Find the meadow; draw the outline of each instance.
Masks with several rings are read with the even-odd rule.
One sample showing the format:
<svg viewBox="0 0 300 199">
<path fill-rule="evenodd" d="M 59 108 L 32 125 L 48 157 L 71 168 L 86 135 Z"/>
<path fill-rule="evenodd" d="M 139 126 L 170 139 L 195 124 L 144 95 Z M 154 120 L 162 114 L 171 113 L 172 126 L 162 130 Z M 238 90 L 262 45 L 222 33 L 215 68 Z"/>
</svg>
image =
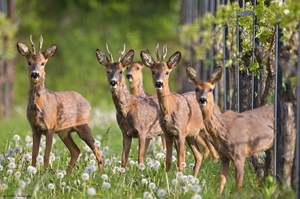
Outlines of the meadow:
<svg viewBox="0 0 300 199">
<path fill-rule="evenodd" d="M 133 140 L 128 163 L 126 168 L 121 168 L 122 135 L 116 123 L 114 110 L 109 112 L 102 112 L 98 108 L 93 108 L 92 127 L 94 137 L 101 146 L 104 162 L 103 168 L 99 171 L 94 155 L 77 135 L 73 133 L 73 137 L 81 150 L 81 155 L 71 176 L 66 176 L 65 170 L 70 157 L 69 152 L 59 138 L 55 135 L 50 160 L 50 168 L 45 171 L 43 167 L 43 159 L 45 140 L 42 138 L 38 159 L 38 164 L 36 168 L 31 166 L 31 154 L 32 140 L 30 128 L 25 116 L 24 106 L 15 109 L 14 117 L 0 120 L 0 130 L 1 134 L 0 151 L 0 198 L 7 198 L 96 198 L 194 198 L 293 198 L 295 194 L 291 191 L 283 190 L 276 184 L 272 178 L 268 178 L 267 183 L 263 185 L 256 177 L 255 172 L 250 163 L 246 164 L 243 188 L 243 193 L 236 193 L 235 189 L 234 170 L 231 164 L 228 180 L 222 195 L 218 193 L 220 161 L 214 159 L 210 156 L 203 160 L 200 172 L 197 178 L 192 177 L 192 170 L 194 163 L 193 157 L 188 147 L 186 165 L 184 174 L 176 171 L 176 153 L 174 149 L 172 170 L 165 173 L 165 151 L 161 148 L 160 139 L 155 139 L 151 144 L 144 164 L 137 164 L 137 140 Z"/>
</svg>

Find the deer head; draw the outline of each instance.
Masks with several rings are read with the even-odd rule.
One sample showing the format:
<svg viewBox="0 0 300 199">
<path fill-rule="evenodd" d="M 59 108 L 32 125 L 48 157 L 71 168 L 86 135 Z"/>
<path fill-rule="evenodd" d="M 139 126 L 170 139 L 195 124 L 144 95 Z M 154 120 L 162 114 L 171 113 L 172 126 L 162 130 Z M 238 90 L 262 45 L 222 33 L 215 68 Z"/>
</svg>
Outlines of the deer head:
<svg viewBox="0 0 300 199">
<path fill-rule="evenodd" d="M 32 50 L 28 50 L 30 49 L 24 44 L 20 42 L 17 42 L 17 47 L 18 51 L 21 55 L 26 57 L 28 65 L 29 78 L 31 83 L 35 84 L 45 79 L 45 72 L 44 68 L 47 62 L 50 57 L 54 56 L 58 48 L 58 46 L 56 45 L 52 45 L 49 47 L 43 52 L 41 52 L 42 48 L 43 41 L 43 37 L 41 36 L 40 35 L 39 48 L 37 52 L 36 53 L 35 45 L 33 41 L 32 42 L 32 37 L 30 34 L 30 41 L 32 46 Z"/>
<path fill-rule="evenodd" d="M 148 51 L 141 51 L 141 54 L 140 54 L 142 62 L 144 63 L 144 65 L 150 68 L 152 72 L 152 77 L 155 88 L 159 90 L 163 89 L 164 85 L 168 86 L 168 81 L 169 75 L 172 70 L 179 62 L 181 58 L 181 53 L 178 51 L 173 54 L 166 63 L 162 60 L 166 57 L 167 52 L 167 48 L 165 45 L 163 49 L 162 57 L 159 56 L 159 50 L 158 52 L 159 45 L 159 43 L 156 48 L 156 49 L 157 62 L 156 63 Z"/>
<path fill-rule="evenodd" d="M 141 80 L 142 78 L 142 73 L 143 63 L 139 61 L 137 62 L 133 62 L 129 65 L 127 66 L 126 73 L 126 78 L 131 82 L 135 80 Z"/>
<path fill-rule="evenodd" d="M 100 64 L 101 64 L 106 67 L 108 80 L 110 85 L 111 89 L 115 89 L 122 84 L 123 71 L 125 70 L 128 65 L 132 62 L 134 55 L 134 51 L 133 49 L 129 50 L 125 55 L 125 43 L 124 46 L 123 51 L 121 51 L 120 56 L 118 61 L 113 61 L 113 57 L 108 48 L 108 45 L 106 45 L 108 53 L 110 57 L 110 59 L 108 59 L 104 52 L 99 49 L 96 50 L 96 56 Z"/>
<path fill-rule="evenodd" d="M 199 79 L 196 74 L 196 72 L 192 67 L 188 66 L 186 69 L 187 76 L 190 81 L 194 84 L 196 93 L 196 98 L 199 103 L 200 107 L 204 107 L 208 104 L 206 103 L 212 103 L 214 102 L 213 91 L 214 88 L 216 83 L 221 80 L 222 74 L 222 67 L 220 66 L 216 66 L 218 67 L 214 70 L 209 79 L 207 82 L 204 82 Z"/>
</svg>

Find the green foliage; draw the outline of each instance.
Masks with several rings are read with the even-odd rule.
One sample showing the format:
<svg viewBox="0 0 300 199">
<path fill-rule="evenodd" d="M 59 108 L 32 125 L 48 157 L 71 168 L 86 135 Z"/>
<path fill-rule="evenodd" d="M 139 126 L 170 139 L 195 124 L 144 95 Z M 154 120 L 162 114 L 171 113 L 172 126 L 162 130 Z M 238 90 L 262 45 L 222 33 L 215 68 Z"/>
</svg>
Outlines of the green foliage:
<svg viewBox="0 0 300 199">
<path fill-rule="evenodd" d="M 167 44 L 169 53 L 175 51 L 178 47 L 176 41 L 176 27 L 178 23 L 179 9 L 178 1 L 174 0 L 160 1 L 144 1 L 140 0 L 112 1 L 100 1 L 96 0 L 88 1 L 81 0 L 43 1 L 27 1 L 17 0 L 17 10 L 20 23 L 20 30 L 18 34 L 18 39 L 29 45 L 29 35 L 33 34 L 33 38 L 37 43 L 40 33 L 44 38 L 44 48 L 54 43 L 58 44 L 58 52 L 54 57 L 50 59 L 45 69 L 47 73 L 46 80 L 46 87 L 51 90 L 57 91 L 62 90 L 74 90 L 79 92 L 89 100 L 93 106 L 99 106 L 104 109 L 112 109 L 112 103 L 104 67 L 99 64 L 95 55 L 95 50 L 99 48 L 106 51 L 105 44 L 107 43 L 116 60 L 119 56 L 119 52 L 125 42 L 127 51 L 131 48 L 135 50 L 135 60 L 140 60 L 139 51 L 147 49 L 154 53 L 154 49 L 157 43 Z M 18 56 L 17 62 L 16 81 L 14 92 L 16 104 L 24 103 L 27 90 L 27 72 L 24 66 L 26 63 L 23 57 Z M 146 90 L 153 89 L 151 78 L 148 69 L 145 69 L 145 84 Z"/>
<path fill-rule="evenodd" d="M 215 59 L 220 60 L 223 56 L 223 50 L 221 50 L 223 43 L 223 28 L 226 23 L 229 30 L 228 36 L 226 39 L 226 45 L 230 51 L 230 60 L 227 60 L 227 66 L 239 63 L 241 70 L 247 70 L 258 74 L 260 67 L 256 61 L 253 63 L 246 65 L 241 58 L 243 57 L 252 50 L 253 34 L 253 16 L 242 16 L 238 18 L 238 23 L 241 28 L 242 50 L 240 54 L 237 49 L 236 36 L 236 14 L 245 11 L 253 11 L 257 19 L 256 32 L 256 37 L 258 38 L 260 45 L 266 49 L 271 53 L 274 51 L 275 44 L 274 39 L 275 23 L 279 23 L 283 31 L 283 36 L 281 40 L 287 45 L 291 44 L 291 39 L 292 35 L 296 30 L 297 25 L 300 19 L 300 5 L 299 1 L 294 1 L 290 0 L 283 3 L 280 1 L 272 1 L 258 0 L 255 10 L 250 2 L 246 3 L 245 8 L 240 8 L 237 2 L 218 6 L 215 16 L 209 13 L 197 19 L 191 24 L 184 25 L 181 32 L 180 39 L 183 44 L 188 45 L 190 44 L 196 53 L 196 59 L 205 60 L 206 58 L 205 54 L 214 47 L 217 51 L 217 54 L 215 55 Z M 296 45 L 290 47 L 295 50 Z"/>
<path fill-rule="evenodd" d="M 14 38 L 17 31 L 18 30 L 16 24 L 12 23 L 1 11 L 0 14 L 0 57 L 1 61 L 3 58 L 4 60 L 13 58 L 14 57 L 16 53 L 15 46 L 15 42 Z"/>
</svg>

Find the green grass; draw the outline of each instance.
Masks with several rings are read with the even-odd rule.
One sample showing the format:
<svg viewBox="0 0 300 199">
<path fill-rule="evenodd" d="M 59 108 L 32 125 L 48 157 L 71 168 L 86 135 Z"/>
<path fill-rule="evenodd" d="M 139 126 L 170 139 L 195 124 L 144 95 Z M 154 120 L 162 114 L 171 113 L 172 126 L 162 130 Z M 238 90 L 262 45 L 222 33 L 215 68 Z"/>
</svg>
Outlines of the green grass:
<svg viewBox="0 0 300 199">
<path fill-rule="evenodd" d="M 81 156 L 71 176 L 64 176 L 61 180 L 58 176 L 66 169 L 69 158 L 69 152 L 56 135 L 52 151 L 55 158 L 52 162 L 49 170 L 45 171 L 42 163 L 37 164 L 37 174 L 30 174 L 27 169 L 30 165 L 30 161 L 26 162 L 24 159 L 25 154 L 31 155 L 31 147 L 26 145 L 26 136 L 31 135 L 29 126 L 24 114 L 22 111 L 16 112 L 13 117 L 0 120 L 0 129 L 1 135 L 0 150 L 0 154 L 4 155 L 10 149 L 15 149 L 18 145 L 22 147 L 22 153 L 15 153 L 8 158 L 0 159 L 0 189 L 0 197 L 15 196 L 28 196 L 36 198 L 119 198 L 152 198 L 146 197 L 147 191 L 153 197 L 159 198 L 159 190 L 167 192 L 165 198 L 190 198 L 200 196 L 203 198 L 291 198 L 296 197 L 292 191 L 283 191 L 271 178 L 266 185 L 262 185 L 256 178 L 255 173 L 248 162 L 245 167 L 245 173 L 242 193 L 238 194 L 235 190 L 234 170 L 232 164 L 231 166 L 226 185 L 222 195 L 218 195 L 220 164 L 220 160 L 214 160 L 210 157 L 203 160 L 200 172 L 196 181 L 191 177 L 192 171 L 190 164 L 195 162 L 189 149 L 187 153 L 187 165 L 185 173 L 185 177 L 176 177 L 176 162 L 173 162 L 171 172 L 165 173 L 164 160 L 155 156 L 161 151 L 157 146 L 156 151 L 150 150 L 147 156 L 146 167 L 144 171 L 140 170 L 136 164 L 137 158 L 137 140 L 135 139 L 131 148 L 130 159 L 124 173 L 120 169 L 120 161 L 122 146 L 122 138 L 121 133 L 114 119 L 106 121 L 102 118 L 113 118 L 114 113 L 103 113 L 92 116 L 99 121 L 93 121 L 93 134 L 96 139 L 101 141 L 101 148 L 105 155 L 105 163 L 102 170 L 98 170 L 95 163 L 94 157 L 91 152 L 86 150 L 84 142 L 78 138 L 76 134 L 72 135 L 81 150 Z M 89 173 L 89 179 L 84 181 L 81 174 L 85 173 L 88 166 L 95 168 L 94 172 Z M 161 164 L 156 168 L 147 167 L 147 161 L 152 163 Z M 154 183 L 157 187 L 153 190 L 149 188 L 149 183 Z M 103 182 L 109 183 L 111 188 L 104 188 Z M 92 190 L 95 190 L 96 196 L 88 196 Z M 13 140 L 16 134 L 20 136 L 20 141 Z M 16 167 L 10 170 L 11 165 L 10 162 L 14 162 Z M 41 156 L 45 153 L 42 145 L 40 152 Z M 105 181 L 102 177 L 104 173 L 109 178 Z M 175 186 L 172 181 L 177 178 L 178 182 Z M 198 193 L 192 190 L 197 187 L 200 188 Z M 4 191 L 3 184 L 7 186 Z M 55 186 L 51 190 L 51 184 Z"/>
</svg>

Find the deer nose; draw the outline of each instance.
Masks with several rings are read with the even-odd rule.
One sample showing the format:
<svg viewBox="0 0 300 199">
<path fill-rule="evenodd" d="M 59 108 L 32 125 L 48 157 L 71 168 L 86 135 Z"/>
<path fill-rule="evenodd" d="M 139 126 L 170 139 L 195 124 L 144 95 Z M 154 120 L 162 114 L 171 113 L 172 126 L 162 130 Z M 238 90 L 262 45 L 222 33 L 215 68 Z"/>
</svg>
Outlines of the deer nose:
<svg viewBox="0 0 300 199">
<path fill-rule="evenodd" d="M 163 85 L 163 82 L 159 81 L 158 80 L 155 84 L 155 88 L 162 89 Z"/>
<path fill-rule="evenodd" d="M 110 85 L 114 87 L 116 87 L 117 83 L 117 81 L 115 80 L 110 80 Z"/>
<path fill-rule="evenodd" d="M 40 72 L 34 71 L 32 72 L 31 73 L 31 77 L 32 79 L 36 79 L 40 76 L 39 73 Z"/>
<path fill-rule="evenodd" d="M 126 77 L 128 80 L 132 80 L 133 79 L 131 74 L 127 74 Z"/>
<path fill-rule="evenodd" d="M 199 102 L 201 105 L 206 105 L 207 103 L 207 98 L 201 98 L 200 97 Z"/>
</svg>

